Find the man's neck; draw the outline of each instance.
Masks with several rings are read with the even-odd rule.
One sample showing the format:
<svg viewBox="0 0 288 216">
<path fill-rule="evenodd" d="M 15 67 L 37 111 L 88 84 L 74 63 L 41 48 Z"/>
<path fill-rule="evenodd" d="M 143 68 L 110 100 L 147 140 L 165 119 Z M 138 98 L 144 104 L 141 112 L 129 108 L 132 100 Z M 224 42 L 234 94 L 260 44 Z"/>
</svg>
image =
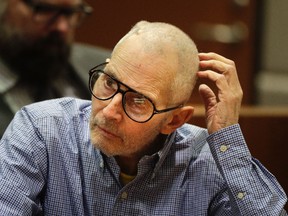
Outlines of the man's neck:
<svg viewBox="0 0 288 216">
<path fill-rule="evenodd" d="M 122 172 L 128 175 L 137 175 L 137 172 L 138 164 L 142 157 L 146 155 L 152 155 L 159 151 L 161 149 L 162 149 L 164 144 L 167 137 L 167 135 L 159 134 L 157 138 L 151 143 L 149 144 L 149 148 L 143 151 L 139 154 L 140 153 L 137 154 L 125 156 L 115 156 L 115 158 Z"/>
<path fill-rule="evenodd" d="M 128 175 L 137 175 L 137 170 L 138 162 L 139 162 L 141 158 L 125 156 L 116 156 L 115 158 L 122 172 Z"/>
</svg>

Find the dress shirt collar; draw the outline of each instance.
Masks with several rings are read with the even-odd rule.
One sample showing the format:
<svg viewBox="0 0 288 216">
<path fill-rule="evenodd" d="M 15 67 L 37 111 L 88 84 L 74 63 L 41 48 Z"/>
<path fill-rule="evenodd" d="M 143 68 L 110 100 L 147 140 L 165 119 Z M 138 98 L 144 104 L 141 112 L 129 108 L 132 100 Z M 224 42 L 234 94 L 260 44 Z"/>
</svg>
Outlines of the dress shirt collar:
<svg viewBox="0 0 288 216">
<path fill-rule="evenodd" d="M 161 167 L 165 160 L 170 150 L 172 145 L 174 142 L 176 134 L 176 131 L 173 132 L 173 133 L 168 136 L 167 137 L 162 149 L 161 149 L 156 153 L 159 159 L 155 165 L 154 171 L 152 172 L 155 174 L 151 177 L 153 178 L 157 172 Z"/>
<path fill-rule="evenodd" d="M 162 149 L 159 150 L 159 151 L 152 155 L 147 155 L 142 158 L 139 162 L 138 169 L 139 167 L 138 174 L 136 175 L 142 174 L 142 173 L 152 169 L 153 170 L 152 179 L 154 178 L 156 173 L 160 169 L 166 158 L 170 150 L 172 145 L 174 142 L 176 134 L 176 132 L 174 132 L 168 136 L 167 137 Z M 120 172 L 120 169 L 116 161 L 113 157 L 108 157 L 103 154 L 101 154 L 102 156 L 108 163 L 115 176 L 118 176 Z"/>
</svg>

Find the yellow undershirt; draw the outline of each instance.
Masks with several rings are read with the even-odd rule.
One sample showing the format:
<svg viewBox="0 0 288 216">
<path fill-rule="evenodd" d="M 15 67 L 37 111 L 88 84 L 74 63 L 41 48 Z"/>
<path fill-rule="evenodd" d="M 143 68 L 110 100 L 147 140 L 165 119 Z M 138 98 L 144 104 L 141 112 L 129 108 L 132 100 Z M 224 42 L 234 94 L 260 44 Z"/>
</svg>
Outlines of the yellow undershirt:
<svg viewBox="0 0 288 216">
<path fill-rule="evenodd" d="M 132 175 L 128 175 L 122 172 L 120 172 L 120 182 L 124 185 L 125 185 L 132 181 L 136 176 Z"/>
</svg>

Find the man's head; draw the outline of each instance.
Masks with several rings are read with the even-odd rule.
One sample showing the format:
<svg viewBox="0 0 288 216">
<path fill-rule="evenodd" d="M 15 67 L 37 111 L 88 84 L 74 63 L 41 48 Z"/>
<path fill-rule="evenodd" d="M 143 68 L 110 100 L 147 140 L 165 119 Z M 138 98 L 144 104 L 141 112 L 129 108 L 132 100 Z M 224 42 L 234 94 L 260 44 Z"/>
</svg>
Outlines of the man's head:
<svg viewBox="0 0 288 216">
<path fill-rule="evenodd" d="M 57 68 L 57 64 L 61 65 L 66 63 L 69 57 L 70 47 L 74 37 L 75 29 L 81 20 L 85 12 L 89 12 L 84 6 L 82 0 L 0 0 L 0 56 L 20 72 L 24 71 L 22 75 L 34 77 L 41 73 L 38 69 L 49 67 Z"/>
<path fill-rule="evenodd" d="M 151 145 L 161 134 L 168 135 L 188 120 L 191 116 L 193 112 L 193 107 L 189 106 L 183 106 L 189 99 L 195 84 L 199 61 L 195 44 L 184 32 L 174 26 L 164 23 L 151 23 L 143 21 L 136 24 L 131 31 L 122 38 L 115 47 L 110 60 L 103 70 L 104 73 L 99 73 L 99 77 L 94 86 L 95 93 L 93 93 L 98 99 L 92 96 L 91 135 L 91 139 L 94 145 L 99 148 L 108 155 L 132 156 L 132 155 L 140 157 L 145 154 L 153 153 L 157 147 Z M 167 110 L 167 112 L 158 113 L 153 115 L 151 119 L 143 123 L 138 122 L 145 109 L 139 107 L 147 104 L 147 100 L 153 104 L 158 111 Z M 111 89 L 111 84 L 115 90 L 120 87 L 121 91 L 118 91 L 110 100 L 98 100 L 104 99 Z M 130 93 L 123 93 L 128 90 L 137 92 L 139 97 L 132 98 Z M 108 74 L 112 79 L 102 79 L 101 74 Z M 147 112 L 152 111 L 148 105 Z M 122 84 L 116 84 L 119 80 Z M 169 111 L 169 108 L 176 108 Z M 126 115 L 130 113 L 129 117 Z"/>
</svg>

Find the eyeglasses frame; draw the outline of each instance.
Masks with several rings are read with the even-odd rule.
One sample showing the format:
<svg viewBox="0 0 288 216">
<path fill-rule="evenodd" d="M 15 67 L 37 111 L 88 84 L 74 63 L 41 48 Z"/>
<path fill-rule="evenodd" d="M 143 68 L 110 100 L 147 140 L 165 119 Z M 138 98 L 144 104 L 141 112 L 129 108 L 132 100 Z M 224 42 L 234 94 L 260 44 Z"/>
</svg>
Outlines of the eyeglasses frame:
<svg viewBox="0 0 288 216">
<path fill-rule="evenodd" d="M 36 3 L 32 0 L 21 0 L 32 9 L 35 14 L 37 10 L 37 7 L 45 5 L 45 7 L 50 8 L 52 12 L 54 8 L 55 11 L 59 11 L 46 23 L 51 23 L 55 21 L 59 16 L 63 14 L 63 15 L 68 16 L 74 13 L 79 12 L 83 12 L 84 17 L 85 16 L 88 16 L 92 14 L 94 9 L 85 2 L 73 8 L 73 7 L 67 8 L 59 6 L 55 6 L 51 4 L 46 4 Z"/>
<path fill-rule="evenodd" d="M 121 93 L 122 95 L 122 107 L 126 115 L 132 120 L 139 123 L 144 123 L 149 121 L 155 114 L 159 114 L 171 111 L 177 109 L 182 108 L 184 105 L 185 104 L 181 104 L 177 106 L 160 110 L 158 110 L 152 100 L 148 97 L 128 86 L 120 81 L 116 79 L 112 76 L 108 74 L 101 69 L 97 69 L 99 68 L 109 63 L 110 62 L 106 62 L 98 65 L 89 70 L 89 90 L 93 97 L 97 98 L 96 99 L 104 101 L 109 100 L 115 96 L 116 94 Z M 145 98 L 151 103 L 153 108 L 153 112 L 149 118 L 147 120 L 143 121 L 138 121 L 130 117 L 125 108 L 125 94 L 128 92 L 133 92 L 143 96 Z M 108 76 L 117 83 L 117 91 L 109 97 L 105 99 L 102 99 L 95 96 L 93 92 L 93 89 L 91 85 L 91 79 L 93 74 L 97 72 L 99 72 L 103 73 Z M 120 88 L 122 86 L 121 85 L 128 89 L 124 91 L 124 90 Z"/>
</svg>

